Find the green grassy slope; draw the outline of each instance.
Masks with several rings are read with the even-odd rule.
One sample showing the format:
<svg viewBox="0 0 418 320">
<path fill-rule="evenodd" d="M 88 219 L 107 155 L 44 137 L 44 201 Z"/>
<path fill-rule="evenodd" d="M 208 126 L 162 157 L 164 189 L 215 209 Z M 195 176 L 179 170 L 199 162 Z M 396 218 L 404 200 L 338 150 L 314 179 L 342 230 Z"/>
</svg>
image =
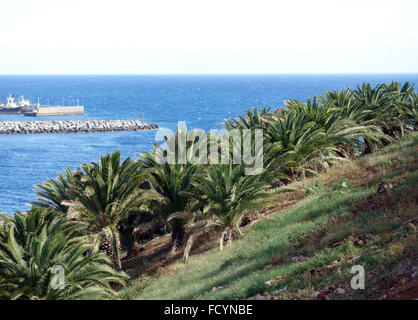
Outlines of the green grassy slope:
<svg viewBox="0 0 418 320">
<path fill-rule="evenodd" d="M 418 254 L 418 242 L 414 224 L 407 221 L 417 217 L 418 172 L 417 167 L 418 134 L 413 134 L 404 138 L 401 142 L 382 149 L 372 155 L 332 168 L 329 172 L 287 187 L 303 195 L 302 199 L 289 209 L 270 215 L 268 220 L 262 220 L 256 223 L 228 248 L 221 253 L 217 248 L 201 254 L 191 256 L 189 264 L 185 265 L 179 260 L 166 268 L 167 273 L 156 279 L 132 280 L 130 286 L 121 291 L 119 297 L 125 299 L 241 299 L 265 293 L 265 298 L 283 299 L 296 298 L 371 298 L 384 297 L 383 293 L 391 290 L 391 280 L 402 276 L 398 270 L 404 261 L 412 261 L 412 266 Z M 362 265 L 367 273 L 365 290 L 353 290 L 347 286 L 352 276 L 349 269 L 356 264 Z M 280 193 L 280 188 L 270 194 L 269 203 L 286 200 L 290 193 Z M 392 184 L 394 189 L 377 194 L 378 184 L 384 180 Z M 305 194 L 306 185 L 316 185 L 311 192 Z M 405 278 L 411 270 L 404 266 Z"/>
</svg>

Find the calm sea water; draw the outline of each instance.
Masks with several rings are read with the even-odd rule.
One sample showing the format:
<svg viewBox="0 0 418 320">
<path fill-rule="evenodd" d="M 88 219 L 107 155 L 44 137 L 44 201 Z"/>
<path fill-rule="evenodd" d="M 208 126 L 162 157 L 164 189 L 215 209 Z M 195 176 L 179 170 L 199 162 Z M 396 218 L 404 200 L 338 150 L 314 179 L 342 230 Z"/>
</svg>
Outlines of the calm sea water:
<svg viewBox="0 0 418 320">
<path fill-rule="evenodd" d="M 351 87 L 366 81 L 374 85 L 380 82 L 394 80 L 418 83 L 418 74 L 376 75 L 237 75 L 162 76 L 0 76 L 0 101 L 4 103 L 7 95 L 13 93 L 17 96 L 23 94 L 34 102 L 40 97 L 41 104 L 67 104 L 81 98 L 85 106 L 85 116 L 64 117 L 61 119 L 141 119 L 144 111 L 146 121 L 155 123 L 162 127 L 174 129 L 178 121 L 186 121 L 189 128 L 217 129 L 224 119 L 241 114 L 246 108 L 267 106 L 275 108 L 283 106 L 283 100 L 292 98 L 304 100 L 326 90 L 340 89 L 346 86 Z M 54 177 L 66 167 L 74 169 L 84 162 L 97 161 L 100 154 L 120 150 L 125 158 L 149 149 L 156 133 L 152 132 L 129 132 L 74 134 L 0 135 L 0 212 L 12 213 L 15 211 L 28 209 L 26 203 L 36 198 L 32 186 Z M 49 120 L 53 118 L 38 119 L 16 115 L 0 115 L 0 121 Z"/>
</svg>

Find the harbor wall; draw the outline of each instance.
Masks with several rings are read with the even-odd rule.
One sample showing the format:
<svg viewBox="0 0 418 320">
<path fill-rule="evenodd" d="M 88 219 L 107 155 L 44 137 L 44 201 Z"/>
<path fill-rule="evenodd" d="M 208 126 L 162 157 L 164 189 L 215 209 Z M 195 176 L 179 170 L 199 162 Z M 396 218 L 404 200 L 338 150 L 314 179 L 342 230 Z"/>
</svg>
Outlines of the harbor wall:
<svg viewBox="0 0 418 320">
<path fill-rule="evenodd" d="M 32 112 L 25 112 L 24 115 L 27 116 L 54 116 L 75 115 L 79 115 L 84 114 L 84 106 L 64 106 L 66 107 L 58 106 L 43 106 L 36 109 Z"/>
<path fill-rule="evenodd" d="M 0 121 L 0 134 L 26 134 L 49 133 L 78 133 L 120 131 L 134 131 L 158 129 L 158 125 L 136 120 L 56 120 L 52 121 Z"/>
</svg>

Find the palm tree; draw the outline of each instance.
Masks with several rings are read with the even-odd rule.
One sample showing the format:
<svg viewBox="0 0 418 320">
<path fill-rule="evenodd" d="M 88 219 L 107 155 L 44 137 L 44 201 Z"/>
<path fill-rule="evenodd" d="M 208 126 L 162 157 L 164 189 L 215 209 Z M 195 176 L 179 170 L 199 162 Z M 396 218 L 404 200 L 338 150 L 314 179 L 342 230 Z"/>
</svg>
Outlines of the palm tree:
<svg viewBox="0 0 418 320">
<path fill-rule="evenodd" d="M 302 114 L 306 115 L 308 120 L 314 122 L 316 126 L 321 127 L 325 126 L 328 119 L 332 113 L 332 111 L 328 104 L 321 104 L 320 101 L 322 100 L 315 97 L 312 100 L 308 97 L 306 104 L 302 102 L 292 99 L 287 102 L 288 112 L 298 114 Z"/>
<path fill-rule="evenodd" d="M 224 120 L 224 124 L 227 129 L 238 129 L 236 128 L 246 129 L 265 128 L 268 124 L 268 119 L 272 114 L 270 108 L 264 107 L 260 111 L 256 108 L 250 109 L 245 110 L 245 117 L 238 116 L 237 118 L 233 119 Z"/>
<path fill-rule="evenodd" d="M 46 229 L 49 234 L 52 234 L 58 232 L 64 232 L 68 239 L 73 239 L 77 242 L 77 230 L 69 224 L 69 220 L 60 212 L 52 209 L 34 208 L 28 212 L 22 213 L 17 211 L 12 217 L 4 214 L 0 214 L 0 220 L 2 220 L 4 224 L 12 223 L 14 227 L 14 236 L 16 240 L 21 246 L 25 247 L 32 237 L 40 234 L 43 229 Z M 0 233 L 0 241 L 7 242 L 7 233 Z"/>
<path fill-rule="evenodd" d="M 199 164 L 193 164 L 186 160 L 190 158 L 192 150 L 200 144 L 206 142 L 196 140 L 187 142 L 188 134 L 187 128 L 181 129 L 177 128 L 176 137 L 165 137 L 165 141 L 168 147 L 174 149 L 169 151 L 175 152 L 173 162 L 167 161 L 163 161 L 161 157 L 163 151 L 160 146 L 154 144 L 154 150 L 150 152 L 145 152 L 137 156 L 141 157 L 138 161 L 143 171 L 148 174 L 148 180 L 153 188 L 162 198 L 151 203 L 151 209 L 161 217 L 171 231 L 172 239 L 171 254 L 173 254 L 183 245 L 185 234 L 185 228 L 191 217 L 188 210 L 190 204 L 192 187 L 192 182 L 199 168 Z M 184 153 L 186 161 L 179 161 L 179 155 L 180 141 L 186 141 Z"/>
<path fill-rule="evenodd" d="M 32 207 L 49 208 L 66 213 L 69 206 L 63 205 L 63 201 L 69 200 L 73 200 L 73 196 L 71 195 L 70 190 L 72 186 L 81 186 L 81 174 L 80 170 L 72 171 L 68 168 L 64 170 L 64 174 L 58 174 L 57 179 L 50 179 L 45 182 L 41 185 L 35 185 L 36 191 L 39 197 L 36 201 L 31 202 Z"/>
<path fill-rule="evenodd" d="M 367 107 L 372 110 L 373 109 L 378 108 L 382 105 L 383 99 L 384 87 L 382 84 L 378 85 L 374 88 L 368 83 L 363 83 L 361 86 L 357 84 L 357 88 L 354 92 L 354 95 L 357 103 L 358 103 L 364 107 Z"/>
<path fill-rule="evenodd" d="M 288 111 L 284 117 L 272 123 L 266 132 L 266 146 L 265 150 L 266 166 L 266 174 L 273 176 L 285 176 L 289 181 L 294 181 L 298 175 L 303 174 L 307 170 L 309 171 L 324 161 L 333 159 L 335 156 L 330 142 L 326 138 L 325 130 L 317 126 L 315 122 L 311 120 L 309 115 L 292 111 Z"/>
<path fill-rule="evenodd" d="M 102 253 L 93 253 L 85 257 L 84 253 L 92 248 L 87 243 L 69 241 L 69 236 L 61 230 L 67 219 L 62 217 L 54 217 L 49 212 L 35 211 L 28 215 L 18 214 L 13 218 L 2 217 L 5 222 L 0 228 L 0 299 L 98 299 L 109 298 L 116 293 L 110 287 L 110 282 L 125 284 L 126 274 L 114 271 L 109 265 L 111 261 Z M 61 282 L 56 282 L 62 274 Z"/>
<path fill-rule="evenodd" d="M 227 245 L 231 245 L 233 231 L 236 230 L 240 233 L 239 224 L 242 218 L 248 213 L 248 209 L 252 207 L 257 207 L 254 201 L 266 195 L 263 192 L 265 184 L 258 181 L 260 177 L 253 175 L 249 176 L 245 176 L 245 164 L 233 166 L 232 162 L 229 164 L 210 165 L 207 170 L 207 175 L 197 177 L 194 186 L 198 191 L 196 195 L 198 199 L 206 204 L 206 209 L 209 214 L 215 217 L 217 225 L 221 226 L 223 230 L 220 240 L 220 249 L 222 250 L 225 236 L 228 240 Z M 206 198 L 200 197 L 202 193 Z"/>
<path fill-rule="evenodd" d="M 122 247 L 126 250 L 126 254 L 127 258 L 131 257 L 135 254 L 137 249 L 139 249 L 137 242 L 138 236 L 150 236 L 155 231 L 157 232 L 161 228 L 161 224 L 158 220 L 158 217 L 155 213 L 150 207 L 150 203 L 146 206 L 145 206 L 138 211 L 134 211 L 124 216 L 120 222 L 119 232 L 121 237 L 121 241 Z"/>
<path fill-rule="evenodd" d="M 368 83 L 364 83 L 361 87 L 359 85 L 355 93 L 355 103 L 359 105 L 363 113 L 366 123 L 376 126 L 382 130 L 385 136 L 380 139 L 383 144 L 387 144 L 394 139 L 398 139 L 403 136 L 405 128 L 410 118 L 410 111 L 411 101 L 415 91 L 414 86 L 407 82 L 402 85 L 396 81 L 389 84 L 381 84 L 373 88 Z M 369 153 L 376 149 L 376 145 L 366 137 L 366 148 L 365 152 Z"/>
<path fill-rule="evenodd" d="M 99 163 L 85 164 L 81 166 L 82 170 L 81 185 L 71 185 L 70 190 L 72 200 L 65 201 L 61 204 L 68 206 L 67 216 L 79 227 L 79 231 L 93 244 L 93 251 L 102 250 L 111 258 L 112 262 L 116 268 L 121 268 L 120 257 L 120 241 L 119 226 L 121 219 L 125 217 L 129 213 L 140 210 L 141 205 L 150 200 L 157 197 L 151 193 L 138 188 L 144 180 L 138 170 L 139 164 L 131 161 L 128 157 L 121 165 L 120 152 L 118 151 L 101 157 Z"/>
<path fill-rule="evenodd" d="M 384 90 L 383 95 L 386 103 L 384 106 L 383 110 L 379 110 L 378 114 L 384 133 L 395 139 L 401 138 L 404 134 L 405 125 L 408 119 L 408 112 L 410 105 L 410 99 L 415 91 L 413 85 L 407 82 L 402 85 L 396 81 L 389 84 L 383 84 L 382 86 Z"/>
<path fill-rule="evenodd" d="M 418 95 L 415 91 L 413 94 L 411 94 L 409 106 L 406 111 L 406 119 L 407 117 L 406 124 L 408 129 L 411 130 L 418 130 Z"/>
</svg>

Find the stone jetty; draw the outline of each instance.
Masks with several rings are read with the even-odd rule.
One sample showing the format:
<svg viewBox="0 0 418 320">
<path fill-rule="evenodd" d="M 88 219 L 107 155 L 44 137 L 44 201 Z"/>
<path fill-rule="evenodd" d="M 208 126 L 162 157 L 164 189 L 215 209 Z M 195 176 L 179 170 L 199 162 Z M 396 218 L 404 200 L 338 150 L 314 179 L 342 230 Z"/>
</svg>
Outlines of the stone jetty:
<svg viewBox="0 0 418 320">
<path fill-rule="evenodd" d="M 0 134 L 26 134 L 49 133 L 76 133 L 99 132 L 126 131 L 134 131 L 158 129 L 158 125 L 136 120 L 57 120 L 55 121 L 0 121 Z"/>
</svg>

